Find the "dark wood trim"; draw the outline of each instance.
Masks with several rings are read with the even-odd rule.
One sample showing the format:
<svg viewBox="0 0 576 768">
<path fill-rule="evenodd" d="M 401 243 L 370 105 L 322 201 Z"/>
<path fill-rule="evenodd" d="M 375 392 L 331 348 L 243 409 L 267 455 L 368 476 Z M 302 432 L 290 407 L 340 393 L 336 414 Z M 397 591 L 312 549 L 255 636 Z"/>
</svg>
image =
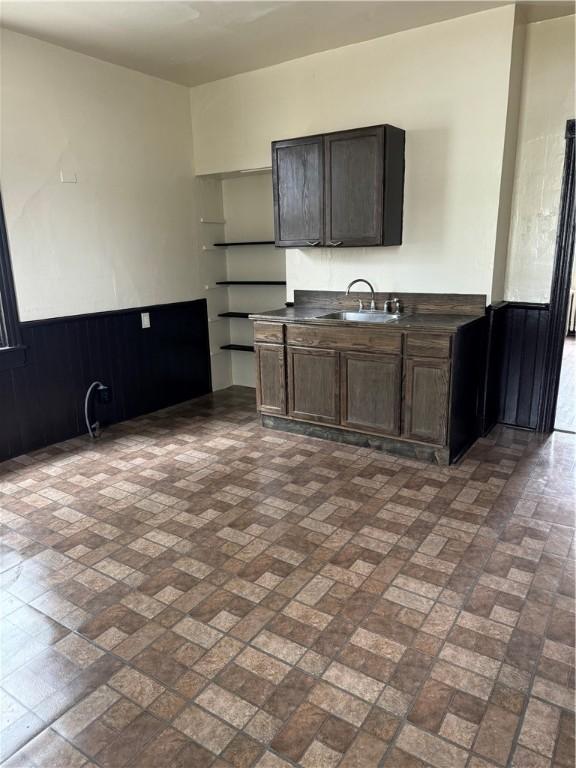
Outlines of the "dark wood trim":
<svg viewBox="0 0 576 768">
<path fill-rule="evenodd" d="M 9 244 L 1 193 L 0 194 L 0 348 L 18 347 L 22 345 L 22 340 L 20 328 L 17 301 L 10 255 Z"/>
<path fill-rule="evenodd" d="M 569 299 L 574 250 L 576 212 L 575 193 L 575 119 L 567 121 L 565 137 L 566 145 L 554 267 L 551 290 L 549 319 L 543 370 L 543 389 L 536 428 L 538 432 L 549 433 L 554 429 L 556 411 Z"/>
<path fill-rule="evenodd" d="M 203 299 L 193 299 L 186 301 L 174 302 L 168 303 L 125 308 L 121 309 L 107 310 L 92 313 L 78 314 L 23 321 L 19 324 L 24 328 L 57 323 L 66 323 L 88 319 L 91 320 L 119 315 L 135 314 L 154 311 L 161 311 L 171 309 L 185 308 L 195 301 L 206 301 Z"/>
</svg>

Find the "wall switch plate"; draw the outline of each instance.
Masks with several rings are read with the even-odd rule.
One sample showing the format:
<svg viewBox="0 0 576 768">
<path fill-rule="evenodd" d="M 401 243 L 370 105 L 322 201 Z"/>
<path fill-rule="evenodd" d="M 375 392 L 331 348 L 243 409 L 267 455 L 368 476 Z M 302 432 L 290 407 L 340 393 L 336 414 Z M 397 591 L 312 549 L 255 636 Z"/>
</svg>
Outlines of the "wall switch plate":
<svg viewBox="0 0 576 768">
<path fill-rule="evenodd" d="M 141 324 L 143 329 L 146 329 L 151 327 L 150 316 L 149 312 L 142 312 L 141 315 Z"/>
</svg>

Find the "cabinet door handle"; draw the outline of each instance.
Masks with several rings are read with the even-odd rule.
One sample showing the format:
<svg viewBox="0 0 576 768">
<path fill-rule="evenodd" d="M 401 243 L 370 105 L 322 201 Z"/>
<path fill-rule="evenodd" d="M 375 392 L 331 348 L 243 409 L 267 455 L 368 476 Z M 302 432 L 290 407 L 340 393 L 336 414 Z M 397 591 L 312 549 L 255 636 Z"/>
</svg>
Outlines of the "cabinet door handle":
<svg viewBox="0 0 576 768">
<path fill-rule="evenodd" d="M 316 240 L 314 241 L 307 241 L 307 244 L 310 246 L 316 246 L 320 244 L 320 240 Z"/>
<path fill-rule="evenodd" d="M 329 244 L 331 246 L 338 246 L 343 244 L 343 241 L 330 241 Z"/>
</svg>

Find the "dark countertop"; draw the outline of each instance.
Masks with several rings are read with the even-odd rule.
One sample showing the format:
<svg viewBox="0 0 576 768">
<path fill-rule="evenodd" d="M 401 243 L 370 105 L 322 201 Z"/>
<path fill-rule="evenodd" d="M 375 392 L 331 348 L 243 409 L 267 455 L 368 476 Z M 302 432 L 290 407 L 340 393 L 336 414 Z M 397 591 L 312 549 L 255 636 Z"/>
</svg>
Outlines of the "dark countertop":
<svg viewBox="0 0 576 768">
<path fill-rule="evenodd" d="M 322 316 L 342 309 L 338 307 L 313 307 L 305 305 L 293 306 L 251 314 L 250 319 L 260 321 L 273 321 L 287 323 L 302 323 L 322 325 L 355 326 L 388 329 L 413 330 L 428 330 L 454 332 L 463 326 L 479 319 L 485 315 L 463 315 L 451 314 L 417 313 L 411 314 L 407 312 L 405 316 L 393 321 L 371 323 L 366 321 L 357 322 L 332 319 L 323 319 Z"/>
</svg>

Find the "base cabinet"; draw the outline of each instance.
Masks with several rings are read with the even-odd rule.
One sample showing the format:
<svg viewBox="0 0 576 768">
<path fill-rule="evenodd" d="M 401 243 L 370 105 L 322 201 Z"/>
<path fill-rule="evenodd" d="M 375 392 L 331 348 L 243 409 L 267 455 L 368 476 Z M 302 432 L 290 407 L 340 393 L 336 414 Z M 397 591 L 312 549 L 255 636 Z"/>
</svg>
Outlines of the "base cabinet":
<svg viewBox="0 0 576 768">
<path fill-rule="evenodd" d="M 338 351 L 312 348 L 287 347 L 288 373 L 288 415 L 295 419 L 331 424 L 339 424 L 339 355 Z"/>
<path fill-rule="evenodd" d="M 257 387 L 258 407 L 266 426 L 364 447 L 377 447 L 402 456 L 448 464 L 458 460 L 480 435 L 480 408 L 483 402 L 485 380 L 482 361 L 485 357 L 487 324 L 481 316 L 451 332 L 437 330 L 363 327 L 359 324 L 280 323 L 268 321 L 254 323 L 258 370 Z"/>
<path fill-rule="evenodd" d="M 256 368 L 256 375 L 257 385 L 256 389 L 258 410 L 264 413 L 275 415 L 286 415 L 286 382 L 285 359 L 285 346 L 275 344 L 255 344 Z"/>
<path fill-rule="evenodd" d="M 380 355 L 367 353 L 341 352 L 340 357 L 341 383 L 341 424 L 348 428 L 391 435 L 400 435 L 401 394 L 401 368 L 402 358 L 398 355 Z"/>
<path fill-rule="evenodd" d="M 405 363 L 404 413 L 403 436 L 410 439 L 433 443 L 437 445 L 445 445 L 447 441 L 450 379 L 450 362 L 429 358 L 406 358 Z"/>
</svg>

